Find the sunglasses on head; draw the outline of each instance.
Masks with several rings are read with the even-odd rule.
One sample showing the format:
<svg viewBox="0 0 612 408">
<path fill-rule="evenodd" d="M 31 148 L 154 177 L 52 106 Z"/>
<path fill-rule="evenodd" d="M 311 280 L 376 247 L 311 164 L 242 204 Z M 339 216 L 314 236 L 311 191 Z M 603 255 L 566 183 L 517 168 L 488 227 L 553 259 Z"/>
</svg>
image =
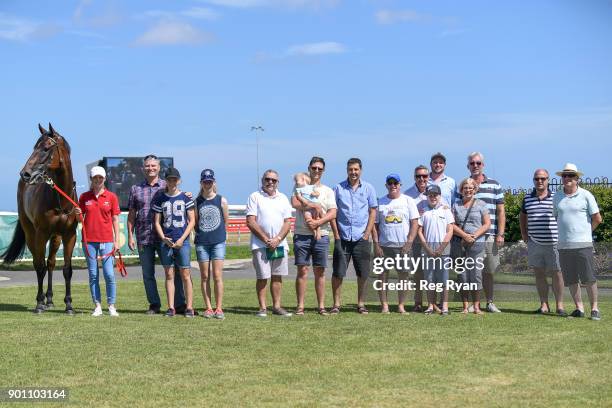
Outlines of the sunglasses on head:
<svg viewBox="0 0 612 408">
<path fill-rule="evenodd" d="M 158 160 L 158 157 L 157 156 L 153 154 L 148 154 L 150 155 L 145 156 L 144 161 L 146 161 L 150 159 L 153 159 Z"/>
</svg>

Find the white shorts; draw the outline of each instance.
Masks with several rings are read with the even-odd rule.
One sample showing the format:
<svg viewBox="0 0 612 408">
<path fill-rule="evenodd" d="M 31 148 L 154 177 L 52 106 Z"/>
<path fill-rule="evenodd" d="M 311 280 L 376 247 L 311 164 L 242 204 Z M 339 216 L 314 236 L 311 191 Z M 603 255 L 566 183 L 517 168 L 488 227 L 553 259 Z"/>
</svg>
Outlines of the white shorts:
<svg viewBox="0 0 612 408">
<path fill-rule="evenodd" d="M 285 249 L 285 256 L 282 258 L 272 260 L 268 260 L 266 256 L 266 248 L 261 248 L 252 250 L 252 257 L 253 263 L 256 273 L 256 279 L 270 279 L 272 275 L 277 276 L 288 276 L 288 253 Z"/>
</svg>

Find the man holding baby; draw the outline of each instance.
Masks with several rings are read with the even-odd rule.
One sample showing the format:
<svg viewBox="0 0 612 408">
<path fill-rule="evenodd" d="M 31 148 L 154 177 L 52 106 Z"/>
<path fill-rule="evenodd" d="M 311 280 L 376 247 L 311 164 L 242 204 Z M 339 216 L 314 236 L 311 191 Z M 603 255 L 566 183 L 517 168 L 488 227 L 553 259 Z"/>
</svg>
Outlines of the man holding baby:
<svg viewBox="0 0 612 408">
<path fill-rule="evenodd" d="M 310 161 L 308 168 L 308 173 L 299 173 L 294 176 L 295 186 L 291 201 L 292 206 L 296 209 L 294 244 L 295 264 L 297 268 L 296 286 L 297 304 L 295 315 L 299 316 L 304 314 L 304 302 L 307 279 L 310 264 L 312 263 L 315 279 L 315 289 L 318 305 L 317 311 L 321 315 L 328 315 L 324 305 L 325 291 L 325 271 L 329 250 L 330 221 L 336 218 L 336 204 L 334 192 L 331 188 L 322 184 L 321 178 L 325 168 L 325 162 L 323 158 L 314 156 Z"/>
</svg>

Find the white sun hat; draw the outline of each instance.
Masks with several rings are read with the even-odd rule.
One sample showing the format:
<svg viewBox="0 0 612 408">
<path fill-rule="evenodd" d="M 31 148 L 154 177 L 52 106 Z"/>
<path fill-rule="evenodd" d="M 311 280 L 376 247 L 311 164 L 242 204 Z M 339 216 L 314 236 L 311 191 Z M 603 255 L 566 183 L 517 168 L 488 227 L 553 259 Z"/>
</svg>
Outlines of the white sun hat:
<svg viewBox="0 0 612 408">
<path fill-rule="evenodd" d="M 571 173 L 577 174 L 579 178 L 580 177 L 583 176 L 583 173 L 579 171 L 578 170 L 576 165 L 572 163 L 566 163 L 564 166 L 563 170 L 556 172 L 556 175 L 561 176 L 564 174 Z"/>
</svg>

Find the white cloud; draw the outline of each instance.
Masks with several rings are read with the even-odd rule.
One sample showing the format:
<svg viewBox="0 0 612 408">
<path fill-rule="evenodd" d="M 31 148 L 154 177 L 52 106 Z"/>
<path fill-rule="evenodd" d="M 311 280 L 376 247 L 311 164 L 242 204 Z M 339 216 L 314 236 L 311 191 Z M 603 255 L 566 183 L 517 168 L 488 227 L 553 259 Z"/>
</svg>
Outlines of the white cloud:
<svg viewBox="0 0 612 408">
<path fill-rule="evenodd" d="M 175 12 L 171 11 L 157 10 L 149 10 L 136 17 L 161 18 L 170 19 L 174 19 L 178 17 L 184 17 L 203 20 L 215 20 L 219 18 L 219 13 L 212 9 L 204 7 L 192 7 L 192 8 L 180 11 Z"/>
<path fill-rule="evenodd" d="M 319 9 L 336 6 L 341 0 L 201 0 L 202 2 L 214 5 L 235 8 L 273 7 L 282 8 L 302 8 Z"/>
<path fill-rule="evenodd" d="M 418 13 L 418 12 L 411 10 L 380 10 L 375 13 L 376 20 L 380 24 L 392 24 L 400 22 L 415 22 L 429 20 L 431 17 L 427 15 Z"/>
<path fill-rule="evenodd" d="M 38 39 L 42 39 L 51 37 L 61 32 L 63 27 L 55 24 L 39 23 L 34 21 L 22 19 L 0 13 L 0 39 L 22 42 Z"/>
<path fill-rule="evenodd" d="M 98 28 L 102 28 L 114 26 L 120 23 L 123 19 L 123 15 L 119 10 L 116 2 L 97 2 L 95 5 L 93 0 L 81 0 L 77 5 L 73 13 L 73 21 L 76 25 Z"/>
<path fill-rule="evenodd" d="M 288 56 L 311 56 L 327 54 L 338 54 L 346 52 L 346 49 L 344 45 L 337 42 L 320 42 L 316 43 L 313 43 L 297 45 L 292 46 L 287 49 L 286 54 Z"/>
<path fill-rule="evenodd" d="M 187 23 L 178 21 L 161 21 L 144 33 L 134 41 L 134 45 L 139 46 L 175 45 L 195 45 L 204 43 L 212 40 L 212 34 L 204 32 Z"/>
</svg>

